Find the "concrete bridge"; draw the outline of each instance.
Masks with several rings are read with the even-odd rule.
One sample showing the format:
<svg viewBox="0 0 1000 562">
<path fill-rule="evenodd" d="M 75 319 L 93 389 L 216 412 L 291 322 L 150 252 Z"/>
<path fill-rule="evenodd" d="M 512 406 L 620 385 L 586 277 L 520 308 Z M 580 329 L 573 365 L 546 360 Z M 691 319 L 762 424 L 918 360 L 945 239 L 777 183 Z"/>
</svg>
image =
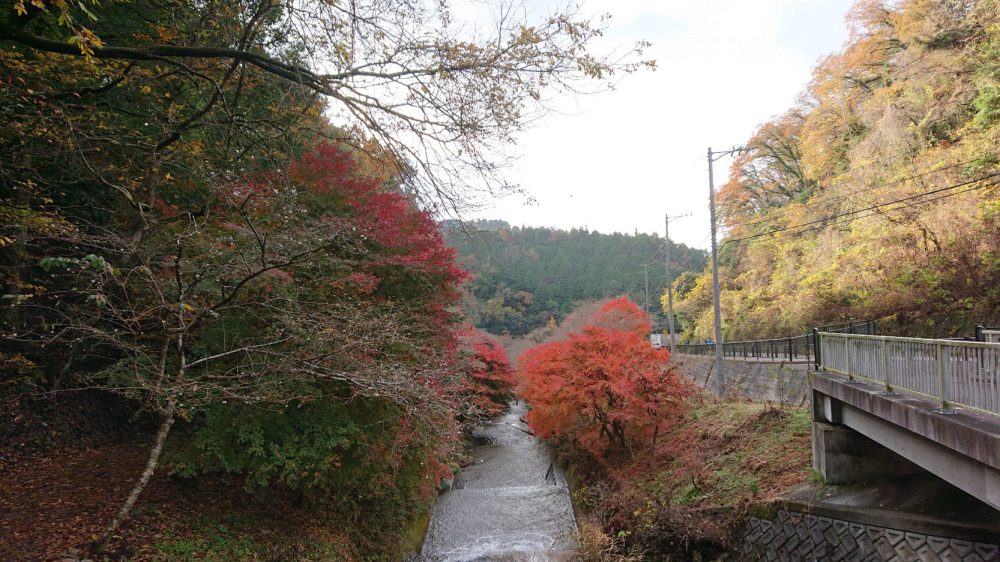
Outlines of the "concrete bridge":
<svg viewBox="0 0 1000 562">
<path fill-rule="evenodd" d="M 978 327 L 975 341 L 891 337 L 874 335 L 874 322 L 841 325 L 829 331 L 788 338 L 726 343 L 726 387 L 718 388 L 711 345 L 679 346 L 685 373 L 696 382 L 724 394 L 734 394 L 756 400 L 798 404 L 808 401 L 813 405 L 813 465 L 829 484 L 847 484 L 929 472 L 1000 511 L 1000 331 Z"/>
<path fill-rule="evenodd" d="M 740 561 L 831 560 L 1000 562 L 1000 331 L 977 330 L 976 342 L 885 337 L 872 334 L 841 334 L 816 331 L 803 346 L 804 337 L 729 343 L 725 357 L 725 384 L 721 386 L 709 345 L 679 348 L 678 363 L 682 373 L 700 385 L 721 393 L 761 401 L 798 404 L 811 403 L 813 417 L 813 464 L 828 486 L 806 486 L 780 499 L 771 510 L 758 505 L 744 532 Z"/>
<path fill-rule="evenodd" d="M 817 369 L 811 376 L 813 415 L 813 467 L 831 484 L 873 480 L 927 471 L 1000 511 L 1000 343 L 900 338 L 883 336 L 819 333 Z"/>
</svg>

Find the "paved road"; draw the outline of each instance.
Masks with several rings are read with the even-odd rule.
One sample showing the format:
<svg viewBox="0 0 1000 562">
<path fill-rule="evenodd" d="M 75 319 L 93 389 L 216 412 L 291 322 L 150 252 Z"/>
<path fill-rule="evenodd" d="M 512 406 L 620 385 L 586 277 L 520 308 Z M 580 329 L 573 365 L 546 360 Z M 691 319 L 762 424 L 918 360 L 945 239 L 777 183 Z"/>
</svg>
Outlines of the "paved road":
<svg viewBox="0 0 1000 562">
<path fill-rule="evenodd" d="M 516 402 L 505 416 L 475 434 L 474 464 L 466 468 L 456 480 L 455 488 L 440 497 L 433 511 L 421 557 L 425 562 L 494 562 L 569 561 L 576 547 L 576 524 L 564 473 L 553 466 L 551 454 L 543 443 L 532 435 L 521 420 L 524 405 Z"/>
</svg>

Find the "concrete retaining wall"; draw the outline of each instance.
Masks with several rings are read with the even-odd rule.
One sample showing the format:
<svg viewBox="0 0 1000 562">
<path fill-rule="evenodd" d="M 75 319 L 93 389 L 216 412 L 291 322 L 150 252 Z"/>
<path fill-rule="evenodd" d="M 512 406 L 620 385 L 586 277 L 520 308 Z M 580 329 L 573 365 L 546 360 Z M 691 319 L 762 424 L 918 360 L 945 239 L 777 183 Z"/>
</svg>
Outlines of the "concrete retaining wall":
<svg viewBox="0 0 1000 562">
<path fill-rule="evenodd" d="M 818 511 L 813 507 L 800 505 L 784 505 L 772 519 L 756 517 L 749 518 L 740 559 L 746 561 L 817 561 L 832 560 L 855 561 L 917 561 L 1000 562 L 1000 550 L 994 536 L 970 529 L 956 529 L 934 522 L 900 520 L 896 513 L 886 516 Z"/>
<path fill-rule="evenodd" d="M 800 406 L 806 403 L 809 398 L 810 391 L 809 372 L 812 364 L 805 362 L 789 362 L 751 361 L 726 359 L 726 382 L 725 395 L 741 397 L 756 401 L 771 402 Z M 707 389 L 716 390 L 716 378 L 714 366 L 714 356 L 705 356 L 676 354 L 674 361 L 680 373 L 700 386 Z"/>
</svg>

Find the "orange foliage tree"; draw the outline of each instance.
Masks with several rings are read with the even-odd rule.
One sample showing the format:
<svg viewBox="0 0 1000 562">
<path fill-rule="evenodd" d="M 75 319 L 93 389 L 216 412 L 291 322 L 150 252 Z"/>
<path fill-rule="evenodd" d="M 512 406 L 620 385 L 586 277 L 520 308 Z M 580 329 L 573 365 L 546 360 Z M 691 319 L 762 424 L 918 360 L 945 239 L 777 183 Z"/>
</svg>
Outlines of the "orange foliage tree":
<svg viewBox="0 0 1000 562">
<path fill-rule="evenodd" d="M 650 333 L 652 326 L 647 314 L 639 308 L 636 304 L 626 297 L 620 297 L 604 304 L 593 316 L 588 324 L 597 327 L 617 331 L 635 333 L 643 337 Z"/>
<path fill-rule="evenodd" d="M 568 340 L 543 344 L 528 350 L 518 361 L 522 395 L 532 406 L 526 417 L 535 431 L 544 438 L 561 437 L 576 441 L 595 456 L 606 456 L 616 451 L 634 450 L 647 444 L 652 447 L 661 431 L 681 413 L 684 398 L 692 391 L 668 366 L 669 354 L 666 350 L 654 350 L 646 339 L 644 327 L 649 325 L 648 318 L 628 299 L 617 299 L 604 306 L 581 332 L 570 334 Z"/>
<path fill-rule="evenodd" d="M 509 401 L 513 398 L 516 381 L 505 350 L 493 336 L 472 326 L 465 326 L 457 334 L 460 344 L 460 353 L 464 360 L 464 379 L 461 390 L 467 401 L 462 416 L 467 421 L 495 415 L 505 410 Z"/>
</svg>

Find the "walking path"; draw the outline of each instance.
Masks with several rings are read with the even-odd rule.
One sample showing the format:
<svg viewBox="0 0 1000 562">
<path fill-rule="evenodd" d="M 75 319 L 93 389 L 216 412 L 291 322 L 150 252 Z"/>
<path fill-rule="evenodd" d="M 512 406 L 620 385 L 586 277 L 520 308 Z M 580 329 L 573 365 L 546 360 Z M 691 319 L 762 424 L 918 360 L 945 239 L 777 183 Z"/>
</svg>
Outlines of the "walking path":
<svg viewBox="0 0 1000 562">
<path fill-rule="evenodd" d="M 576 525 L 565 475 L 553 463 L 551 455 L 544 443 L 532 435 L 521 419 L 525 409 L 522 403 L 516 401 L 501 419 L 475 433 L 474 462 L 456 478 L 453 489 L 440 496 L 432 514 L 422 553 L 425 562 L 492 562 L 569 561 L 576 547 Z"/>
</svg>

